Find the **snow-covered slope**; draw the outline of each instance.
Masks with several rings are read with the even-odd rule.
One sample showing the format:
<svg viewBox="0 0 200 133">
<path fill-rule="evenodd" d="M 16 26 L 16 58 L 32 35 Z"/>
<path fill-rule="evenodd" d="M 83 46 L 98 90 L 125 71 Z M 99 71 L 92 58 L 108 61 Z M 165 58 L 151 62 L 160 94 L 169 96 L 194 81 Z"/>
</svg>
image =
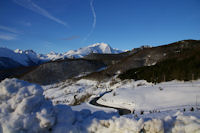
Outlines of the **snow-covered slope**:
<svg viewBox="0 0 200 133">
<path fill-rule="evenodd" d="M 100 98 L 97 102 L 97 103 L 109 106 L 116 107 L 121 107 L 132 110 L 138 111 L 142 110 L 147 112 L 155 110 L 163 111 L 166 110 L 173 110 L 183 108 L 191 108 L 191 106 L 199 106 L 200 86 L 200 82 L 199 80 L 191 82 L 192 81 L 185 82 L 177 81 L 173 81 L 160 83 L 155 85 L 142 80 L 139 81 L 129 80 L 126 81 L 130 81 L 123 85 L 120 82 L 118 87 L 111 93 L 106 94 Z"/>
<path fill-rule="evenodd" d="M 22 50 L 17 49 L 14 51 L 7 48 L 0 48 L 0 57 L 4 57 L 9 58 L 15 61 L 24 66 L 28 66 L 33 64 L 37 64 L 41 61 L 40 60 L 35 52 L 31 50 L 22 51 Z"/>
</svg>

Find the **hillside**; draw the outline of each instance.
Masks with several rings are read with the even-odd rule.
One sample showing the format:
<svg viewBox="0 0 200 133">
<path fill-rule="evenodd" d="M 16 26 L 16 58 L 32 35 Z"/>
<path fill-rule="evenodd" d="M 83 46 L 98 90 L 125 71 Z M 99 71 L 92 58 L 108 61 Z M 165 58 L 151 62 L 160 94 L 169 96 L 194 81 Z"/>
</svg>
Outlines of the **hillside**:
<svg viewBox="0 0 200 133">
<path fill-rule="evenodd" d="M 55 78 L 56 77 L 53 81 L 48 81 L 48 83 L 54 82 L 56 78 L 58 78 L 56 81 L 59 81 L 66 80 L 66 77 L 69 78 L 73 77 L 85 72 L 85 73 L 97 71 L 99 67 L 96 68 L 91 71 L 91 67 L 86 65 L 82 65 L 83 69 L 81 67 L 77 67 L 73 65 L 67 65 L 68 69 L 72 67 L 80 68 L 83 70 L 78 70 L 72 73 L 76 73 L 75 75 L 68 71 L 67 76 L 62 75 L 62 73 L 65 69 L 59 65 L 57 65 L 58 60 L 60 63 L 61 61 L 66 62 L 67 59 L 71 59 L 71 61 L 79 63 L 79 61 L 81 60 L 75 60 L 79 58 L 83 58 L 85 59 L 83 59 L 86 64 L 85 60 L 89 60 L 103 64 L 104 67 L 113 63 L 121 59 L 121 55 L 118 55 L 118 53 L 124 52 L 113 48 L 107 44 L 103 43 L 97 43 L 81 48 L 77 50 L 71 50 L 67 52 L 63 53 L 58 53 L 52 52 L 48 54 L 38 54 L 36 53 L 32 50 L 26 50 L 24 51 L 17 49 L 13 51 L 13 50 L 6 48 L 0 48 L 0 80 L 2 80 L 6 78 L 17 77 L 26 77 L 25 79 L 32 82 L 37 83 L 43 83 L 47 81 L 42 81 L 50 77 L 54 74 Z M 46 62 L 52 62 L 49 64 L 55 64 L 51 71 L 48 67 L 47 68 L 49 72 L 50 70 L 52 73 L 46 73 L 46 68 L 32 72 L 33 70 L 39 68 L 36 66 L 42 67 L 47 65 L 48 66 L 47 64 L 39 66 L 39 65 L 44 63 Z M 38 72 L 41 73 L 45 72 L 47 77 L 40 79 L 40 77 L 35 76 L 35 78 L 33 78 L 27 73 L 31 72 L 31 75 L 38 75 L 37 71 Z M 97 59 L 91 59 L 90 55 L 94 55 L 92 54 L 96 54 L 99 56 L 106 54 L 104 56 Z M 54 70 L 60 71 L 61 73 L 60 77 L 56 76 L 55 76 Z M 107 60 L 101 59 L 100 58 L 104 58 L 107 54 Z M 97 64 L 88 63 L 94 66 Z M 111 56 L 115 57 L 115 59 L 110 58 Z M 88 68 L 90 70 L 87 70 L 87 66 Z M 79 66 L 79 64 L 75 65 Z M 87 56 L 86 58 L 83 57 Z M 72 71 L 74 70 L 73 68 Z M 37 81 L 39 80 L 40 82 Z"/>
<path fill-rule="evenodd" d="M 146 66 L 138 68 L 132 69 L 131 69 L 120 75 L 119 74 L 119 78 L 123 79 L 132 79 L 139 80 L 143 79 L 149 81 L 147 82 L 152 82 L 156 83 L 161 82 L 170 81 L 175 79 L 180 80 L 188 81 L 189 80 L 195 80 L 200 78 L 200 47 L 198 46 L 199 47 L 184 49 L 180 50 L 177 54 L 164 60 L 159 62 L 155 65 L 151 66 Z"/>
<path fill-rule="evenodd" d="M 186 40 L 156 47 L 143 47 L 137 48 L 127 52 L 116 54 L 110 54 L 91 53 L 85 56 L 81 59 L 62 59 L 55 61 L 50 61 L 41 65 L 29 68 L 30 67 L 20 67 L 20 69 L 15 69 L 1 70 L 1 80 L 7 77 L 20 77 L 20 79 L 26 80 L 30 82 L 41 84 L 47 84 L 56 83 L 68 79 L 76 77 L 93 80 L 101 81 L 109 79 L 115 75 L 121 74 L 120 77 L 122 79 L 130 78 L 137 79 L 145 79 L 148 81 L 159 82 L 164 80 L 164 74 L 166 81 L 174 79 L 186 80 L 195 79 L 199 77 L 198 75 L 199 71 L 198 67 L 199 57 L 198 53 L 200 46 L 200 41 L 196 40 Z M 167 72 L 167 69 L 173 70 L 166 74 L 163 72 Z M 140 70 L 140 73 L 134 75 L 134 72 Z M 181 66 L 186 66 L 187 64 L 187 68 Z M 169 76 L 169 74 L 173 75 L 175 76 Z M 190 62 L 191 59 L 194 62 Z M 180 76 L 182 78 L 176 78 Z M 143 76 L 148 75 L 150 76 Z M 156 72 L 153 71 L 156 70 Z"/>
<path fill-rule="evenodd" d="M 111 65 L 116 63 L 130 55 L 136 52 L 134 51 L 130 51 L 128 52 L 116 54 L 105 54 L 93 53 L 88 55 L 83 58 L 77 59 L 62 59 L 54 61 L 51 61 L 40 65 L 23 74 L 21 75 L 23 76 L 19 76 L 21 80 L 22 79 L 31 82 L 41 84 L 47 84 L 56 83 L 67 80 L 67 79 L 76 78 L 80 78 L 91 73 L 99 71 L 104 69 Z"/>
<path fill-rule="evenodd" d="M 45 84 L 50 84 L 58 82 L 64 81 L 67 79 L 78 76 L 93 72 L 105 67 L 105 64 L 99 61 L 95 61 L 83 59 L 66 59 L 64 60 L 60 60 L 48 62 L 35 67 L 35 68 L 28 72 L 27 72 L 18 77 L 23 80 L 27 81 L 44 85 Z"/>
<path fill-rule="evenodd" d="M 146 66 L 152 66 L 160 62 L 170 58 L 178 56 L 178 55 L 183 56 L 179 54 L 188 49 L 192 52 L 194 49 L 194 51 L 200 47 L 200 41 L 198 40 L 183 40 L 185 41 L 181 41 L 169 44 L 156 47 L 148 48 L 142 48 L 136 52 L 124 58 L 115 64 L 111 65 L 106 69 L 102 71 L 98 72 L 92 73 L 84 77 L 84 78 L 88 79 L 92 79 L 99 80 L 108 79 L 113 76 L 120 73 L 122 74 L 131 69 L 138 68 Z M 187 57 L 187 54 L 191 54 L 190 53 L 186 53 L 186 55 Z M 185 57 L 184 55 L 183 58 Z"/>
</svg>

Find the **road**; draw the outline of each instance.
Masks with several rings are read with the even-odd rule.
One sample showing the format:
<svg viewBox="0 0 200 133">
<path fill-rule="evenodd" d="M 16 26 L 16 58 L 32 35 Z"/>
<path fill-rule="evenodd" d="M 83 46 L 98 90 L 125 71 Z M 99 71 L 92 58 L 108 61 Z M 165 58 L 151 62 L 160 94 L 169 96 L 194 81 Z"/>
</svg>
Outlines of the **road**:
<svg viewBox="0 0 200 133">
<path fill-rule="evenodd" d="M 104 105 L 97 103 L 97 100 L 103 96 L 104 95 L 111 92 L 112 91 L 108 91 L 104 93 L 101 95 L 101 96 L 93 98 L 89 103 L 93 105 L 101 107 L 112 108 L 118 110 L 119 115 L 124 115 L 129 114 L 132 112 L 130 110 L 122 108 L 113 107 Z"/>
</svg>

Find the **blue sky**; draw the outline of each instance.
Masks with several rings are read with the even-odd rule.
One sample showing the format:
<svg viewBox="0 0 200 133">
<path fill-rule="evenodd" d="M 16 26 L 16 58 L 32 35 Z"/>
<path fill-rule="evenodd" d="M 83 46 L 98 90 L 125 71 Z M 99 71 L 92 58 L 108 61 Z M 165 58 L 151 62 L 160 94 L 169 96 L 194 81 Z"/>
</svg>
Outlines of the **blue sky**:
<svg viewBox="0 0 200 133">
<path fill-rule="evenodd" d="M 19 48 L 23 50 L 32 49 L 39 53 L 47 53 L 51 51 L 60 52 L 65 52 L 72 49 L 77 49 L 98 42 L 106 42 L 114 48 L 123 49 L 130 49 L 144 45 L 151 45 L 155 46 L 186 39 L 200 39 L 200 0 L 0 0 L 0 47 L 7 47 L 13 49 Z"/>
</svg>

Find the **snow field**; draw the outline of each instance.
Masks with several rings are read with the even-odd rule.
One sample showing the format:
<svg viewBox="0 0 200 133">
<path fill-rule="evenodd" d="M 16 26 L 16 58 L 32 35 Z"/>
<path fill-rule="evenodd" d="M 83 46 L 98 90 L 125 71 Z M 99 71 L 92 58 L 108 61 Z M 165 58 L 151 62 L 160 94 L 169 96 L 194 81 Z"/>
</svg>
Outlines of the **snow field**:
<svg viewBox="0 0 200 133">
<path fill-rule="evenodd" d="M 143 81 L 138 81 L 136 82 L 141 82 L 140 84 L 136 84 L 140 86 L 135 86 L 135 81 L 130 81 L 132 82 L 127 82 L 126 84 L 122 85 L 117 88 L 112 91 L 114 92 L 108 93 L 106 94 L 97 101 L 100 105 L 101 104 L 109 106 L 120 107 L 138 111 L 139 110 L 149 111 L 154 110 L 158 110 L 163 111 L 161 110 L 175 109 L 181 107 L 188 106 L 195 106 L 200 104 L 200 85 L 199 81 L 189 82 L 182 82 L 174 81 L 170 82 L 162 83 L 155 85 L 146 83 Z"/>
</svg>

